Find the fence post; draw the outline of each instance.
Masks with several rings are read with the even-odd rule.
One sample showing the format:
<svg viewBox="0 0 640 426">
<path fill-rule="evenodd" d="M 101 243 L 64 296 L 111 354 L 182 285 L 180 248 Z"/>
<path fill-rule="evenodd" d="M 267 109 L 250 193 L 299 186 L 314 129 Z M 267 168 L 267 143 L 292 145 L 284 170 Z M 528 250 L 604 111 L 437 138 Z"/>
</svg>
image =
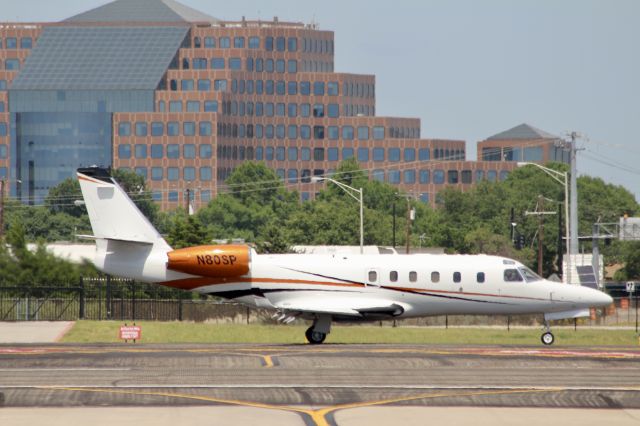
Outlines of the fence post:
<svg viewBox="0 0 640 426">
<path fill-rule="evenodd" d="M 179 298 L 178 315 L 178 319 L 179 321 L 183 321 L 183 295 L 184 294 L 180 293 Z"/>
<path fill-rule="evenodd" d="M 131 281 L 132 299 L 132 318 L 134 322 L 136 319 L 136 298 L 135 291 L 136 293 L 135 285 L 135 281 Z"/>
<path fill-rule="evenodd" d="M 111 320 L 112 318 L 113 307 L 112 304 L 112 297 L 111 276 L 107 274 L 106 279 L 105 301 L 106 319 Z"/>
<path fill-rule="evenodd" d="M 79 319 L 82 319 L 81 320 L 85 318 L 85 291 L 83 278 L 81 275 L 79 285 L 80 285 L 79 294 Z"/>
</svg>

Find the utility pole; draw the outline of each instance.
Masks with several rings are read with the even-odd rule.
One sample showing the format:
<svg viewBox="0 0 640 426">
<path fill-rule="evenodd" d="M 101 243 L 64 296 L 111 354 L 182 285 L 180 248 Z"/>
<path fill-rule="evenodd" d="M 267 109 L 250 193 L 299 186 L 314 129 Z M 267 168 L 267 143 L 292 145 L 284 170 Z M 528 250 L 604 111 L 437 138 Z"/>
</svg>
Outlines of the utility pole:
<svg viewBox="0 0 640 426">
<path fill-rule="evenodd" d="M 538 229 L 538 275 L 543 276 L 543 252 L 544 230 L 544 216 L 556 214 L 556 212 L 546 211 L 543 210 L 544 202 L 544 198 L 542 195 L 538 195 L 538 200 L 536 204 L 536 211 L 532 212 L 526 211 L 524 215 L 537 215 L 539 220 Z"/>
<path fill-rule="evenodd" d="M 396 246 L 396 204 L 395 199 L 392 204 L 393 219 L 392 236 L 393 247 L 395 250 Z"/>
<path fill-rule="evenodd" d="M 411 219 L 411 213 L 410 200 L 408 196 L 407 197 L 407 204 L 406 225 L 406 254 L 409 254 L 410 250 L 410 241 Z"/>
<path fill-rule="evenodd" d="M 577 186 L 577 167 L 576 154 L 577 152 L 576 141 L 578 137 L 578 132 L 571 132 L 570 135 L 571 141 L 569 142 L 570 158 L 570 229 L 570 242 L 568 251 L 570 255 L 574 255 L 578 254 L 578 216 L 577 205 L 578 201 Z"/>
</svg>

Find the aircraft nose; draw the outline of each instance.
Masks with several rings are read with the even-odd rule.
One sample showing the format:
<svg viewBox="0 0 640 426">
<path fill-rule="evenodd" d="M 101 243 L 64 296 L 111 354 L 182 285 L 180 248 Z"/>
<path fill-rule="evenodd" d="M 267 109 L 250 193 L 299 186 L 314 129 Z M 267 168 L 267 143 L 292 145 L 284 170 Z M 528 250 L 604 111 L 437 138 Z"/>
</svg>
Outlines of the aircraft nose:
<svg viewBox="0 0 640 426">
<path fill-rule="evenodd" d="M 591 293 L 589 298 L 591 307 L 607 307 L 613 303 L 612 297 L 605 293 L 597 290 L 593 290 L 592 295 Z"/>
</svg>

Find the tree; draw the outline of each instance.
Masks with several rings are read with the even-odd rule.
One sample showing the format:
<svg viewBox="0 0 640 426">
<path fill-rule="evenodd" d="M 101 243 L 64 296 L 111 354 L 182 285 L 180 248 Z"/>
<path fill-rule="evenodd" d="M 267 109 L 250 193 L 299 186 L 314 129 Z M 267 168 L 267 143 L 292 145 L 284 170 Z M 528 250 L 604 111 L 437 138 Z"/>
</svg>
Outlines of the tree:
<svg viewBox="0 0 640 426">
<path fill-rule="evenodd" d="M 202 225 L 194 216 L 190 216 L 183 214 L 176 214 L 173 218 L 173 225 L 167 237 L 167 241 L 174 249 L 198 245 L 206 244 L 208 240 L 206 231 Z"/>
<path fill-rule="evenodd" d="M 76 205 L 75 201 L 82 200 L 82 196 L 79 183 L 77 179 L 67 178 L 57 185 L 49 189 L 48 195 L 45 199 L 45 204 L 52 213 L 64 213 L 74 217 L 80 217 L 86 215 L 86 209 L 82 204 Z"/>
</svg>

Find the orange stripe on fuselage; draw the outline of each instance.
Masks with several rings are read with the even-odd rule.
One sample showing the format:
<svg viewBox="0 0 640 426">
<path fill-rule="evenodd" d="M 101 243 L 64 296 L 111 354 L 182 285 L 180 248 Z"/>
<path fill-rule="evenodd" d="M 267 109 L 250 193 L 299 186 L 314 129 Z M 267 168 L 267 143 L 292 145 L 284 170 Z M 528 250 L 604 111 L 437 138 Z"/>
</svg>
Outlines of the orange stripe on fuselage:
<svg viewBox="0 0 640 426">
<path fill-rule="evenodd" d="M 246 283 L 296 284 L 313 285 L 321 285 L 345 287 L 364 287 L 363 284 L 337 282 L 319 281 L 292 279 L 281 279 L 269 278 L 247 277 L 221 278 L 198 277 L 200 278 L 190 278 L 163 282 L 158 284 L 171 287 L 188 290 L 192 290 L 199 287 L 214 285 Z"/>
</svg>

